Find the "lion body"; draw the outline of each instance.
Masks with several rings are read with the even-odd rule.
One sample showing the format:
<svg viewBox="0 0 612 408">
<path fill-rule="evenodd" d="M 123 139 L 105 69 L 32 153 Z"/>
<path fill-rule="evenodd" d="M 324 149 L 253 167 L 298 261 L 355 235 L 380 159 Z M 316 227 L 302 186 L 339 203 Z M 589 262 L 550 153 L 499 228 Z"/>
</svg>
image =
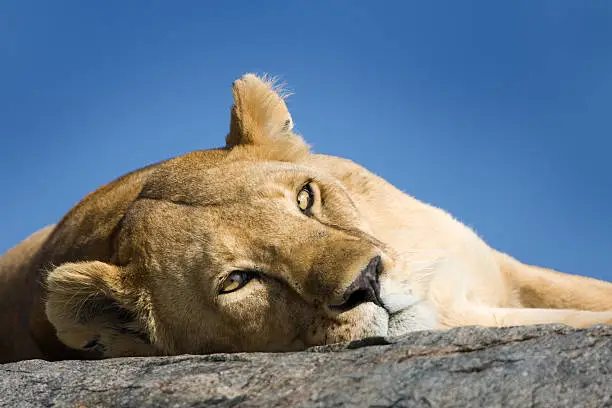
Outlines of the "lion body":
<svg viewBox="0 0 612 408">
<path fill-rule="evenodd" d="M 292 122 L 283 100 L 269 83 L 248 74 L 234 85 L 235 102 L 226 148 L 194 152 L 130 173 L 88 195 L 57 224 L 36 233 L 0 257 L 0 360 L 86 358 L 110 356 L 249 351 L 282 351 L 378 335 L 397 335 L 419 329 L 438 329 L 466 325 L 497 326 L 561 322 L 576 327 L 612 322 L 612 283 L 528 266 L 491 248 L 471 230 L 444 211 L 417 200 L 347 159 L 310 153 L 302 139 L 291 132 Z M 375 285 L 376 299 L 347 295 L 371 260 L 380 260 Z M 254 277 L 236 292 L 219 290 L 235 270 L 247 271 Z M 294 208 L 296 192 L 303 192 L 306 185 L 314 203 L 306 212 Z M 351 295 L 366 293 L 363 287 Z"/>
</svg>

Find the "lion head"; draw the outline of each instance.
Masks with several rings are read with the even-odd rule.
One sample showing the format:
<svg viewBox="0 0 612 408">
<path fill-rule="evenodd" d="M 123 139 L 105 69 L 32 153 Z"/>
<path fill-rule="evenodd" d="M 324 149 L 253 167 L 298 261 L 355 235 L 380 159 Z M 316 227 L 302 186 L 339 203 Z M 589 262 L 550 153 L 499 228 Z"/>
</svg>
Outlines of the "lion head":
<svg viewBox="0 0 612 408">
<path fill-rule="evenodd" d="M 344 183 L 316 164 L 303 139 L 292 132 L 293 124 L 282 95 L 272 82 L 248 74 L 234 83 L 230 130 L 223 149 L 193 152 L 164 162 L 118 180 L 91 195 L 61 222 L 60 228 L 79 230 L 78 256 L 50 270 L 46 280 L 46 314 L 61 341 L 72 348 L 95 351 L 111 356 L 250 351 L 290 351 L 311 346 L 389 334 L 389 307 L 381 290 L 381 279 L 398 266 L 394 251 L 375 237 Z M 135 191 L 134 196 L 125 195 L 123 191 Z M 105 250 L 88 250 L 89 246 Z"/>
</svg>

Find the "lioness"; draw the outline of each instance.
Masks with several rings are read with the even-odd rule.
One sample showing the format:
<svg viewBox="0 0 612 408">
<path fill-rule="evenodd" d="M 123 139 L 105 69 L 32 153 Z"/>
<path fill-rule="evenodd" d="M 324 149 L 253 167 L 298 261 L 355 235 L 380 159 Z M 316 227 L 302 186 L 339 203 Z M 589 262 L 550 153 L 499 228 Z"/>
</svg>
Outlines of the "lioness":
<svg viewBox="0 0 612 408">
<path fill-rule="evenodd" d="M 612 322 L 612 284 L 526 265 L 489 247 L 475 233 L 442 210 L 420 202 L 349 160 L 311 153 L 301 137 L 292 132 L 293 123 L 282 96 L 272 82 L 249 74 L 234 82 L 230 128 L 224 148 L 193 152 L 129 173 L 85 197 L 58 224 L 39 231 L 0 257 L 0 362 L 34 358 L 55 359 L 249 351 L 285 351 L 373 336 L 397 335 L 411 331 L 469 325 L 501 326 L 560 322 L 576 327 Z"/>
</svg>

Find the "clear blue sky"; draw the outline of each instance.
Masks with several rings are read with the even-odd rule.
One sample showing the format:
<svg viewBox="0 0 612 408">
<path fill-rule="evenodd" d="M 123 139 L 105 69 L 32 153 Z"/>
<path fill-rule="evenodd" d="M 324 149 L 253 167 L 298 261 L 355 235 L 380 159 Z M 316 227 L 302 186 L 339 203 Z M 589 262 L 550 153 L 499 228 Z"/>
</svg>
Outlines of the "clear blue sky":
<svg viewBox="0 0 612 408">
<path fill-rule="evenodd" d="M 42 226 L 55 222 L 88 192 L 126 172 L 178 154 L 222 145 L 228 128 L 232 81 L 245 72 L 267 72 L 281 76 L 295 93 L 289 103 L 297 128 L 317 151 L 352 158 L 418 198 L 444 208 L 477 231 L 490 244 L 527 262 L 612 280 L 612 4 L 609 0 L 489 1 L 309 1 L 297 2 L 243 1 L 49 1 L 3 0 L 0 5 L 0 166 L 2 199 L 0 203 L 0 253 Z"/>
</svg>

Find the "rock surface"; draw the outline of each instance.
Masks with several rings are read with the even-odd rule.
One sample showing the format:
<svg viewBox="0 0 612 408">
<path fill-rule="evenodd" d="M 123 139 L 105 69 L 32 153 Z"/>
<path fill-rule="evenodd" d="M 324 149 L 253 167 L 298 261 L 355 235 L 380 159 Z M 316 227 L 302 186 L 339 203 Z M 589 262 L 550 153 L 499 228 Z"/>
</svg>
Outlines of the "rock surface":
<svg viewBox="0 0 612 408">
<path fill-rule="evenodd" d="M 120 407 L 169 407 L 230 406 L 327 407 L 350 406 L 393 407 L 530 407 L 591 407 L 612 406 L 612 326 L 599 326 L 583 330 L 576 330 L 561 326 L 535 326 L 497 329 L 467 327 L 443 332 L 416 332 L 400 338 L 380 338 L 340 345 L 318 347 L 302 352 L 277 354 L 264 353 L 113 359 L 101 361 L 67 361 L 53 363 L 37 360 L 0 365 L 0 406 L 15 407 L 54 406 L 87 407 L 107 406 Z"/>
</svg>

